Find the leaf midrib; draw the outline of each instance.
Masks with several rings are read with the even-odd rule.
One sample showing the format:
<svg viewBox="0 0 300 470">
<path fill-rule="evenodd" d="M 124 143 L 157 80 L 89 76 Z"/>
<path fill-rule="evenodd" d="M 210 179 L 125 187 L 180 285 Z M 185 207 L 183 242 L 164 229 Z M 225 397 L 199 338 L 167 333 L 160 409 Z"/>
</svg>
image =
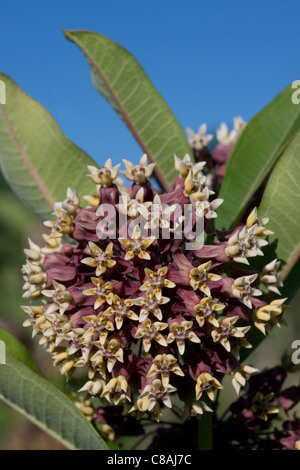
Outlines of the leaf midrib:
<svg viewBox="0 0 300 470">
<path fill-rule="evenodd" d="M 73 37 L 72 32 L 64 31 L 67 38 L 71 38 L 82 50 L 86 56 L 90 60 L 91 64 L 95 69 L 104 83 L 111 97 L 115 104 L 118 108 L 126 124 L 142 149 L 144 153 L 146 153 L 149 159 L 153 164 L 155 161 L 150 152 L 150 151 L 144 142 L 138 131 L 131 120 L 123 105 L 116 94 L 113 88 L 110 84 L 101 68 L 97 65 L 92 57 L 83 45 L 77 39 Z M 156 165 L 154 169 L 154 172 L 159 183 L 162 188 L 167 192 L 169 185 L 158 166 Z"/>
</svg>

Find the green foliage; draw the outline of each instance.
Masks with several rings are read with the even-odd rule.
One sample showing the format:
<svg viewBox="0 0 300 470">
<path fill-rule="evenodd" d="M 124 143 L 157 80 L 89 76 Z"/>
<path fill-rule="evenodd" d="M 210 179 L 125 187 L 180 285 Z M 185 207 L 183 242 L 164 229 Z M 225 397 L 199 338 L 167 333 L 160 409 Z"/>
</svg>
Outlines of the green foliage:
<svg viewBox="0 0 300 470">
<path fill-rule="evenodd" d="M 276 256 L 282 263 L 283 269 L 281 273 L 282 280 L 285 281 L 284 291 L 286 295 L 291 296 L 297 292 L 294 291 L 295 283 L 298 288 L 300 284 L 300 277 L 293 275 L 293 279 L 297 282 L 287 283 L 289 274 L 292 269 L 299 269 L 300 243 L 300 131 L 298 131 L 290 143 L 286 148 L 272 172 L 264 193 L 259 209 L 259 216 L 267 215 L 270 219 L 268 226 L 275 233 L 269 237 L 269 253 L 272 252 L 273 260 Z M 265 254 L 269 255 L 267 249 Z"/>
<path fill-rule="evenodd" d="M 85 176 L 87 164 L 94 165 L 94 161 L 83 151 L 74 144 L 64 135 L 51 115 L 38 103 L 25 94 L 11 78 L 0 72 L 0 79 L 5 81 L 7 105 L 0 105 L 0 166 L 3 173 L 12 188 L 23 202 L 27 204 L 31 210 L 43 218 L 48 218 L 55 201 L 64 200 L 67 186 L 76 187 L 79 197 L 90 192 L 92 185 Z"/>
<path fill-rule="evenodd" d="M 216 229 L 230 229 L 237 223 L 254 195 L 272 169 L 279 157 L 284 147 L 300 127 L 300 106 L 293 105 L 291 98 L 293 91 L 290 86 L 285 89 L 267 106 L 252 118 L 243 131 L 229 159 L 224 180 L 218 197 L 224 198 L 224 202 L 218 210 L 218 217 L 216 221 Z"/>
<path fill-rule="evenodd" d="M 124 48 L 102 35 L 88 31 L 66 31 L 65 35 L 67 39 L 75 43 L 83 52 L 90 66 L 92 79 L 94 86 L 107 100 L 118 113 L 150 160 L 158 163 L 155 174 L 162 187 L 166 189 L 172 182 L 176 174 L 173 163 L 173 156 L 175 152 L 181 159 L 185 153 L 192 153 L 187 140 L 179 123 L 167 104 L 155 88 L 137 60 Z"/>
<path fill-rule="evenodd" d="M 34 231 L 39 233 L 39 221 L 31 212 L 10 189 L 0 173 L 0 218 L 1 222 L 0 239 L 0 295 L 1 299 L 0 312 L 0 319 L 8 321 L 16 327 L 21 325 L 25 318 L 24 314 L 20 307 L 22 301 L 21 290 L 23 279 L 20 271 L 20 267 L 24 261 L 24 255 L 23 248 L 26 242 L 26 238 Z"/>
<path fill-rule="evenodd" d="M 281 278 L 284 282 L 284 286 L 280 290 L 283 297 L 288 297 L 289 301 L 294 297 L 300 286 L 300 174 L 300 131 L 298 131 L 283 153 L 275 167 L 271 175 L 265 190 L 259 209 L 259 216 L 263 218 L 266 214 L 270 219 L 268 224 L 268 228 L 274 231 L 274 235 L 269 236 L 269 244 L 264 250 L 265 255 L 263 260 L 265 265 L 267 261 L 277 258 L 282 262 L 283 268 L 281 272 Z M 248 338 L 254 349 L 265 339 L 261 332 L 253 328 L 249 334 Z M 242 355 L 243 359 L 247 358 L 252 350 L 243 350 Z"/>
<path fill-rule="evenodd" d="M 7 352 L 5 365 L 0 365 L 0 398 L 5 402 L 17 410 L 42 429 L 55 438 L 69 449 L 92 450 L 104 450 L 108 447 L 84 416 L 66 396 L 36 373 L 37 369 L 29 355 L 16 338 L 0 329 L 0 338 L 6 342 Z"/>
<path fill-rule="evenodd" d="M 41 376 L 39 369 L 33 360 L 31 356 L 25 347 L 14 336 L 4 329 L 0 328 L 0 341 L 4 341 L 6 348 L 6 354 L 30 368 L 34 372 Z"/>
</svg>

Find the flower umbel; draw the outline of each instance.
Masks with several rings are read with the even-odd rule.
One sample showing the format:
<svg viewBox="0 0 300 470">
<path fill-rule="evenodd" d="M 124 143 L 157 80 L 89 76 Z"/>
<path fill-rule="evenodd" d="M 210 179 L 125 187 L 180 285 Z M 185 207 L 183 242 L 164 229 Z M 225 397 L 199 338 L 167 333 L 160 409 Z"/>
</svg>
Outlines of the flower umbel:
<svg viewBox="0 0 300 470">
<path fill-rule="evenodd" d="M 271 233 L 265 227 L 267 219 L 258 219 L 256 210 L 251 213 L 244 226 L 237 227 L 231 232 L 219 232 L 213 238 L 213 219 L 217 217 L 217 209 L 223 201 L 215 198 L 205 161 L 194 162 L 192 155 L 185 154 L 182 158 L 175 156 L 175 167 L 179 174 L 169 192 L 164 193 L 152 188 L 150 180 L 154 167 L 143 154 L 137 166 L 126 160 L 123 174 L 133 185 L 128 189 L 116 182 L 120 165 L 113 166 L 109 158 L 101 169 L 89 166 L 89 178 L 96 184 L 97 194 L 85 198 L 91 207 L 83 207 L 75 190 L 68 188 L 66 200 L 55 205 L 56 220 L 45 223 L 50 229 L 50 235 L 43 235 L 44 245 L 40 247 L 30 240 L 23 269 L 25 298 L 41 303 L 22 307 L 28 317 L 23 326 L 31 326 L 33 332 L 51 355 L 55 364 L 69 380 L 76 373 L 83 378 L 80 391 L 86 395 L 77 405 L 89 419 L 98 421 L 110 435 L 117 436 L 116 429 L 104 419 L 105 409 L 101 404 L 110 403 L 106 413 L 114 409 L 121 420 L 134 419 L 127 414 L 135 412 L 137 418 L 160 420 L 165 408 L 175 408 L 176 417 L 184 410 L 184 419 L 212 411 L 201 398 L 205 394 L 214 401 L 214 391 L 223 389 L 221 382 L 225 375 L 231 375 L 237 392 L 249 385 L 257 369 L 239 364 L 239 352 L 242 347 L 249 347 L 248 334 L 252 324 L 265 334 L 270 324 L 281 325 L 284 299 L 263 300 L 266 287 L 276 295 L 281 284 L 277 276 L 278 260 L 267 264 L 260 273 L 250 265 L 252 257 L 261 256 L 267 241 L 263 238 Z M 252 414 L 263 420 L 275 410 L 268 398 L 258 396 L 251 402 Z M 211 243 L 196 249 L 188 247 L 199 218 L 204 220 L 204 229 Z M 202 125 L 197 135 L 190 132 L 190 140 L 198 154 L 206 151 L 212 136 L 206 134 L 206 127 Z M 98 223 L 109 217 L 101 204 L 110 204 L 115 213 L 121 216 L 115 224 L 114 231 L 102 233 Z M 175 222 L 175 210 L 181 213 L 185 228 Z M 170 230 L 169 239 L 161 236 L 165 228 Z"/>
</svg>

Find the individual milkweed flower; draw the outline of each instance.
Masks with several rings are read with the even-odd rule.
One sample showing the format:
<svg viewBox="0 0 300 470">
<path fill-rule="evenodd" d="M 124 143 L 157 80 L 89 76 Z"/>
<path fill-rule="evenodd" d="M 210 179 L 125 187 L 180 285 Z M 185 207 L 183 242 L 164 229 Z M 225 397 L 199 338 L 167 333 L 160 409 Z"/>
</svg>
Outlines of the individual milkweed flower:
<svg viewBox="0 0 300 470">
<path fill-rule="evenodd" d="M 73 300 L 72 295 L 63 284 L 58 283 L 57 281 L 53 280 L 52 282 L 54 289 L 52 290 L 43 290 L 42 293 L 45 297 L 51 298 L 53 303 L 46 309 L 48 314 L 57 310 L 59 310 L 59 314 L 64 314 L 71 304 Z"/>
<path fill-rule="evenodd" d="M 222 276 L 208 272 L 211 267 L 212 263 L 211 261 L 207 261 L 207 262 L 202 264 L 195 268 L 192 268 L 189 273 L 190 284 L 193 289 L 196 290 L 198 289 L 206 295 L 209 296 L 211 295 L 210 289 L 207 285 L 207 282 L 214 282 L 220 280 Z"/>
<path fill-rule="evenodd" d="M 66 315 L 51 311 L 49 314 L 47 309 L 44 314 L 46 319 L 42 326 L 42 332 L 44 336 L 50 341 L 55 342 L 55 346 L 58 346 L 65 338 L 66 334 L 72 330 L 72 324 L 69 319 Z"/>
<path fill-rule="evenodd" d="M 219 206 L 223 203 L 224 200 L 220 198 L 215 199 L 212 201 L 208 201 L 206 197 L 202 200 L 194 200 L 192 197 L 192 203 L 195 209 L 195 213 L 196 217 L 201 217 L 201 218 L 205 217 L 207 219 L 212 219 L 217 217 L 217 213 L 215 212 Z M 208 187 L 204 188 L 204 194 L 209 192 Z"/>
<path fill-rule="evenodd" d="M 269 415 L 277 414 L 279 413 L 279 409 L 271 405 L 274 399 L 274 394 L 273 392 L 266 395 L 262 395 L 264 394 L 260 392 L 257 392 L 253 398 L 252 401 L 252 405 L 250 409 L 256 418 L 261 419 L 259 420 L 267 421 Z"/>
<path fill-rule="evenodd" d="M 131 401 L 130 393 L 131 394 L 130 388 L 127 381 L 125 377 L 121 375 L 113 378 L 105 385 L 102 393 L 100 398 L 105 398 L 110 403 L 112 394 L 114 401 L 114 405 L 118 405 L 120 403 L 127 401 Z"/>
<path fill-rule="evenodd" d="M 116 206 L 119 212 L 125 215 L 128 215 L 131 219 L 135 219 L 141 215 L 146 219 L 148 218 L 148 209 L 152 203 L 150 202 L 144 202 L 144 188 L 140 188 L 136 194 L 133 200 L 126 191 L 121 193 L 120 202 Z"/>
<path fill-rule="evenodd" d="M 233 376 L 232 383 L 237 395 L 239 395 L 240 391 L 240 389 L 244 387 L 251 376 L 253 374 L 259 372 L 258 369 L 251 367 L 247 365 L 243 366 L 237 370 L 235 372 Z"/>
<path fill-rule="evenodd" d="M 107 268 L 111 268 L 116 265 L 116 261 L 111 259 L 113 255 L 113 243 L 111 242 L 109 243 L 104 251 L 93 242 L 89 242 L 89 246 L 92 256 L 92 257 L 85 258 L 81 260 L 82 263 L 94 268 L 96 268 L 96 276 L 99 276 L 105 272 Z"/>
<path fill-rule="evenodd" d="M 42 332 L 42 324 L 45 323 L 46 319 L 45 314 L 44 316 L 45 311 L 45 307 L 41 306 L 21 306 L 24 312 L 28 314 L 29 318 L 24 321 L 23 326 L 25 327 L 32 326 L 33 330 L 32 333 L 32 337 L 35 337 L 37 334 Z"/>
<path fill-rule="evenodd" d="M 84 336 L 85 331 L 84 328 L 74 328 L 66 334 L 65 333 L 65 338 L 69 343 L 67 347 L 67 351 L 70 356 L 80 351 L 81 358 L 87 363 L 91 350 L 92 336 Z M 79 367 L 77 361 L 74 367 Z"/>
<path fill-rule="evenodd" d="M 80 201 L 78 196 L 76 190 L 71 190 L 73 189 L 69 188 L 67 190 L 67 197 L 61 202 L 55 203 L 54 207 L 62 210 L 69 214 L 69 215 L 74 216 L 76 215 L 79 209 Z"/>
<path fill-rule="evenodd" d="M 253 296 L 258 296 L 263 295 L 261 291 L 257 289 L 252 287 L 251 285 L 258 277 L 257 273 L 252 275 L 239 277 L 240 278 L 235 279 L 231 287 L 231 294 L 241 302 L 249 308 L 252 308 L 252 303 L 250 297 Z"/>
<path fill-rule="evenodd" d="M 242 130 L 246 127 L 247 123 L 248 122 L 245 122 L 241 116 L 237 116 L 233 118 L 233 124 L 235 133 L 236 131 L 237 137 L 241 134 Z"/>
<path fill-rule="evenodd" d="M 124 363 L 124 354 L 120 344 L 118 340 L 113 338 L 114 339 L 107 340 L 103 346 L 102 341 L 94 341 L 93 343 L 98 349 L 96 353 L 90 358 L 91 361 L 96 367 L 101 366 L 106 363 L 107 368 L 108 372 L 111 372 L 113 368 L 117 361 Z"/>
<path fill-rule="evenodd" d="M 150 229 L 153 231 L 158 228 L 165 229 L 170 229 L 170 221 L 172 213 L 177 209 L 175 204 L 171 206 L 167 205 L 162 205 L 159 195 L 154 196 L 153 204 L 151 204 L 150 209 L 148 213 L 148 220 L 144 226 L 144 229 Z"/>
<path fill-rule="evenodd" d="M 145 251 L 155 240 L 155 237 L 141 238 L 141 231 L 138 225 L 136 225 L 132 233 L 132 238 L 125 238 L 121 237 L 118 239 L 122 246 L 126 249 L 125 260 L 129 260 L 137 257 L 144 260 L 148 260 L 151 259 L 150 254 Z"/>
<path fill-rule="evenodd" d="M 125 163 L 126 170 L 119 171 L 130 181 L 132 181 L 138 184 L 144 184 L 152 175 L 156 163 L 147 164 L 147 156 L 145 153 L 140 159 L 139 164 L 133 165 L 129 160 L 123 159 L 124 165 Z"/>
<path fill-rule="evenodd" d="M 195 400 L 189 403 L 186 403 L 182 411 L 182 420 L 186 420 L 190 417 L 195 417 L 199 415 L 201 416 L 205 412 L 213 412 L 213 410 L 203 401 L 195 401 Z"/>
<path fill-rule="evenodd" d="M 145 297 L 140 297 L 136 299 L 132 299 L 133 304 L 141 307 L 139 317 L 139 321 L 142 322 L 152 313 L 159 321 L 162 320 L 162 312 L 159 306 L 168 303 L 170 300 L 170 298 L 162 296 L 158 299 L 153 288 L 149 287 L 147 290 Z"/>
<path fill-rule="evenodd" d="M 88 379 L 91 380 L 100 379 L 106 381 L 106 358 L 98 356 L 95 361 L 92 359 L 95 354 L 95 350 L 91 348 L 94 346 L 92 345 L 89 350 L 88 354 L 83 354 L 84 350 L 81 350 L 82 354 L 76 361 L 74 365 L 75 368 L 88 368 Z"/>
<path fill-rule="evenodd" d="M 175 341 L 178 348 L 180 354 L 183 355 L 185 350 L 185 344 L 186 338 L 195 343 L 200 343 L 201 341 L 199 337 L 191 330 L 193 326 L 193 321 L 183 321 L 180 323 L 176 322 L 172 322 L 169 326 L 169 330 L 170 332 L 167 338 L 167 343 L 169 344 Z"/>
<path fill-rule="evenodd" d="M 233 128 L 230 132 L 226 123 L 222 122 L 216 132 L 216 136 L 218 141 L 219 142 L 226 145 L 229 145 L 235 142 L 245 127 L 247 123 L 239 116 L 233 118 Z"/>
<path fill-rule="evenodd" d="M 265 336 L 266 330 L 270 331 L 270 324 L 276 325 L 276 326 L 280 327 L 281 323 L 283 323 L 282 314 L 285 307 L 283 305 L 287 298 L 282 299 L 277 299 L 273 300 L 270 304 L 266 305 L 254 310 L 252 318 L 254 322 L 255 327 L 259 329 Z"/>
<path fill-rule="evenodd" d="M 214 399 L 214 389 L 223 389 L 223 387 L 219 381 L 209 373 L 207 372 L 203 372 L 197 377 L 197 381 L 195 390 L 196 394 L 196 400 L 200 400 L 201 396 L 202 396 L 203 392 L 206 392 L 208 397 L 213 401 Z"/>
<path fill-rule="evenodd" d="M 64 236 L 65 235 L 69 235 L 73 230 L 73 222 L 72 218 L 67 212 L 62 209 L 56 207 L 55 209 L 54 207 L 54 215 L 57 217 L 55 221 L 46 221 L 45 220 L 44 225 L 52 229 L 51 237 L 54 238 L 60 238 Z"/>
<path fill-rule="evenodd" d="M 44 234 L 42 234 L 42 237 L 45 243 L 45 245 L 41 250 L 43 254 L 58 252 L 61 249 L 62 245 L 62 238 L 53 238 L 50 233 L 50 235 Z"/>
<path fill-rule="evenodd" d="M 246 227 L 249 229 L 254 226 L 256 227 L 254 234 L 257 236 L 265 236 L 272 235 L 275 233 L 265 228 L 265 225 L 269 222 L 269 218 L 267 218 L 259 219 L 257 215 L 257 208 L 255 207 L 250 214 L 247 219 L 246 223 Z"/>
<path fill-rule="evenodd" d="M 241 338 L 235 337 L 233 343 L 231 343 L 231 349 L 230 351 L 232 355 L 235 359 L 239 361 L 240 359 L 240 350 L 243 348 L 247 349 L 251 349 L 252 348 L 252 344 L 250 344 L 248 340 L 244 337 Z"/>
<path fill-rule="evenodd" d="M 207 126 L 204 122 L 199 128 L 197 133 L 194 132 L 191 128 L 187 128 L 188 141 L 191 147 L 196 150 L 200 150 L 208 145 L 211 140 L 213 139 L 213 135 L 210 134 L 206 134 L 207 130 Z"/>
<path fill-rule="evenodd" d="M 229 353 L 231 349 L 230 337 L 243 338 L 248 331 L 250 330 L 251 326 L 239 327 L 235 327 L 233 326 L 239 319 L 238 315 L 233 317 L 226 317 L 219 321 L 219 326 L 215 329 L 212 330 L 211 335 L 214 342 L 219 342 Z"/>
<path fill-rule="evenodd" d="M 218 327 L 219 323 L 215 316 L 215 312 L 221 312 L 225 307 L 225 305 L 212 300 L 211 296 L 205 297 L 201 299 L 200 303 L 195 305 L 193 308 L 196 314 L 196 320 L 201 328 L 206 321 L 216 327 Z"/>
<path fill-rule="evenodd" d="M 248 257 L 254 257 L 258 255 L 262 256 L 265 254 L 259 249 L 269 243 L 265 240 L 258 239 L 254 236 L 257 230 L 257 225 L 252 225 L 249 229 L 245 226 L 241 231 L 238 230 L 229 238 L 227 246 L 224 253 L 235 261 L 240 263 L 249 264 Z"/>
<path fill-rule="evenodd" d="M 120 165 L 120 164 L 115 165 L 117 166 L 112 167 L 112 164 L 111 159 L 107 159 L 103 167 L 99 169 L 93 166 L 88 166 L 90 173 L 88 176 L 95 184 L 100 185 L 100 187 L 110 187 L 115 179 L 117 178 Z"/>
<path fill-rule="evenodd" d="M 206 163 L 205 161 L 194 163 L 191 160 L 191 159 L 190 155 L 186 153 L 181 161 L 174 153 L 174 158 L 175 168 L 181 177 L 185 179 L 187 176 L 190 170 L 192 170 L 195 177 L 196 176 L 202 171 L 202 169 L 205 167 Z"/>
<path fill-rule="evenodd" d="M 84 384 L 84 386 L 77 392 L 83 392 L 85 391 L 89 393 L 90 395 L 95 396 L 100 396 L 102 392 L 105 385 L 105 381 L 101 379 L 98 379 L 93 381 L 91 380 L 90 380 Z"/>
<path fill-rule="evenodd" d="M 32 264 L 42 265 L 44 260 L 44 253 L 43 253 L 41 248 L 37 244 L 33 243 L 31 239 L 30 238 L 28 239 L 29 245 L 29 249 L 24 248 L 24 252 L 26 256 L 27 261 L 28 261 Z"/>
<path fill-rule="evenodd" d="M 148 318 L 142 322 L 139 326 L 135 334 L 135 338 L 142 338 L 144 351 L 147 352 L 150 350 L 152 341 L 155 341 L 161 345 L 167 348 L 167 343 L 166 341 L 160 332 L 168 327 L 168 323 L 156 322 L 152 323 L 152 321 Z"/>
<path fill-rule="evenodd" d="M 105 315 L 113 315 L 116 325 L 117 329 L 121 329 L 124 319 L 127 318 L 134 321 L 138 321 L 139 318 L 131 308 L 133 305 L 132 299 L 122 299 L 117 295 L 113 295 L 110 301 L 112 305 L 105 310 Z"/>
<path fill-rule="evenodd" d="M 151 409 L 152 410 L 148 410 L 149 404 L 149 400 L 148 396 L 143 398 L 138 398 L 132 407 L 129 411 L 129 413 L 131 413 L 137 411 L 137 417 L 136 415 L 137 420 L 142 419 L 145 413 L 149 413 L 153 419 L 154 419 L 158 422 L 161 415 L 161 408 L 159 402 L 157 401 Z"/>
<path fill-rule="evenodd" d="M 60 366 L 60 371 L 61 375 L 66 375 L 66 378 L 69 379 L 75 371 L 74 366 L 74 361 L 70 355 L 66 352 L 58 352 L 60 353 L 56 353 L 52 354 L 52 358 L 54 361 L 54 366 Z"/>
<path fill-rule="evenodd" d="M 183 193 L 185 197 L 194 199 L 198 200 L 208 199 L 209 196 L 215 193 L 205 185 L 206 181 L 206 176 L 202 175 L 201 176 L 197 175 L 196 178 L 192 170 L 190 170 L 185 180 L 184 185 L 184 189 Z"/>
<path fill-rule="evenodd" d="M 147 378 L 150 378 L 158 374 L 161 374 L 161 379 L 163 387 L 167 387 L 169 384 L 170 372 L 180 376 L 184 376 L 183 372 L 178 365 L 177 360 L 173 355 L 169 354 L 159 354 L 153 358 L 153 362 L 147 375 Z"/>
<path fill-rule="evenodd" d="M 264 266 L 264 267 L 260 276 L 260 282 L 265 285 L 268 290 L 280 295 L 280 292 L 278 288 L 283 286 L 283 284 L 280 280 L 278 276 L 278 271 L 280 267 L 281 262 L 276 260 L 278 259 L 274 259 L 273 261 Z"/>
<path fill-rule="evenodd" d="M 172 408 L 172 403 L 170 398 L 170 394 L 175 392 L 177 389 L 169 384 L 167 387 L 164 387 L 160 379 L 154 379 L 151 384 L 146 385 L 140 396 L 141 402 L 141 407 L 143 411 L 147 411 L 151 412 L 158 406 L 160 401 L 169 408 Z M 130 411 L 133 411 L 137 408 L 133 407 Z"/>
<path fill-rule="evenodd" d="M 166 277 L 168 271 L 168 267 L 164 266 L 155 272 L 145 267 L 145 273 L 148 279 L 144 282 L 140 288 L 141 292 L 142 291 L 148 290 L 151 286 L 157 299 L 160 300 L 162 297 L 162 290 L 165 286 L 165 288 L 175 288 L 176 284 L 168 279 Z"/>
<path fill-rule="evenodd" d="M 82 293 L 85 295 L 90 296 L 96 296 L 97 298 L 94 304 L 94 309 L 96 310 L 106 302 L 110 303 L 111 301 L 111 297 L 110 295 L 113 291 L 113 286 L 112 282 L 108 281 L 106 282 L 103 280 L 98 278 L 92 277 L 91 276 L 91 281 L 96 287 L 84 290 Z"/>
<path fill-rule="evenodd" d="M 45 286 L 46 279 L 46 275 L 41 266 L 27 261 L 26 265 L 24 265 L 22 269 L 24 276 L 25 284 L 22 286 L 25 291 L 23 295 L 24 298 L 33 297 L 37 297 L 41 295 L 42 291 Z"/>
<path fill-rule="evenodd" d="M 233 143 L 235 141 L 236 137 L 234 131 L 229 131 L 229 129 L 226 123 L 222 122 L 216 132 L 216 137 L 218 142 L 225 145 L 229 145 Z"/>
<path fill-rule="evenodd" d="M 83 335 L 83 339 L 97 335 L 99 336 L 99 340 L 102 345 L 105 343 L 109 331 L 113 331 L 114 329 L 113 323 L 109 319 L 103 312 L 99 312 L 98 315 L 90 315 L 82 317 L 82 318 L 89 326 Z"/>
</svg>

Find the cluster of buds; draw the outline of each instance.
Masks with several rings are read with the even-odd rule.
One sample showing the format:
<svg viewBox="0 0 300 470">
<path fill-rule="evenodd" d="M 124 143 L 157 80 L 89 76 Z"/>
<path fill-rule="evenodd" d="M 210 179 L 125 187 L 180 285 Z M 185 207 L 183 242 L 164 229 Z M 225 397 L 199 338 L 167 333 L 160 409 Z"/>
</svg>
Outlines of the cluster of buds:
<svg viewBox="0 0 300 470">
<path fill-rule="evenodd" d="M 66 200 L 54 206 L 55 221 L 44 222 L 52 231 L 44 236 L 45 246 L 41 248 L 31 241 L 25 252 L 27 261 L 23 269 L 25 280 L 25 298 L 30 298 L 32 303 L 22 308 L 29 316 L 24 325 L 33 327 L 33 335 L 40 335 L 40 341 L 52 355 L 55 364 L 68 379 L 79 369 L 86 372 L 86 379 L 81 390 L 89 396 L 82 406 L 92 416 L 91 398 L 96 397 L 140 418 L 144 416 L 159 420 L 164 407 L 171 408 L 175 401 L 182 404 L 183 413 L 193 416 L 210 410 L 203 397 L 214 400 L 214 390 L 223 389 L 221 382 L 225 374 L 233 375 L 233 383 L 238 393 L 256 369 L 239 364 L 239 352 L 242 347 L 251 348 L 246 336 L 252 327 L 264 328 L 270 323 L 279 323 L 285 300 L 275 300 L 269 305 L 262 298 L 261 286 L 278 293 L 277 261 L 268 264 L 262 273 L 247 270 L 250 258 L 263 255 L 264 237 L 271 233 L 264 228 L 268 219 L 258 220 L 256 210 L 250 215 L 244 227 L 238 227 L 231 233 L 219 233 L 212 245 L 199 244 L 196 229 L 201 221 L 202 233 L 212 233 L 216 209 L 224 201 L 215 198 L 204 170 L 205 162 L 193 163 L 189 154 L 180 159 L 175 155 L 175 165 L 178 175 L 168 193 L 163 193 L 154 189 L 149 180 L 155 167 L 144 154 L 137 166 L 126 160 L 123 175 L 133 184 L 129 188 L 117 183 L 119 164 L 113 167 L 109 159 L 101 169 L 89 166 L 89 177 L 96 185 L 98 194 L 84 197 L 90 207 L 82 207 L 75 191 L 68 189 Z M 69 241 L 62 240 L 66 234 Z"/>
</svg>

